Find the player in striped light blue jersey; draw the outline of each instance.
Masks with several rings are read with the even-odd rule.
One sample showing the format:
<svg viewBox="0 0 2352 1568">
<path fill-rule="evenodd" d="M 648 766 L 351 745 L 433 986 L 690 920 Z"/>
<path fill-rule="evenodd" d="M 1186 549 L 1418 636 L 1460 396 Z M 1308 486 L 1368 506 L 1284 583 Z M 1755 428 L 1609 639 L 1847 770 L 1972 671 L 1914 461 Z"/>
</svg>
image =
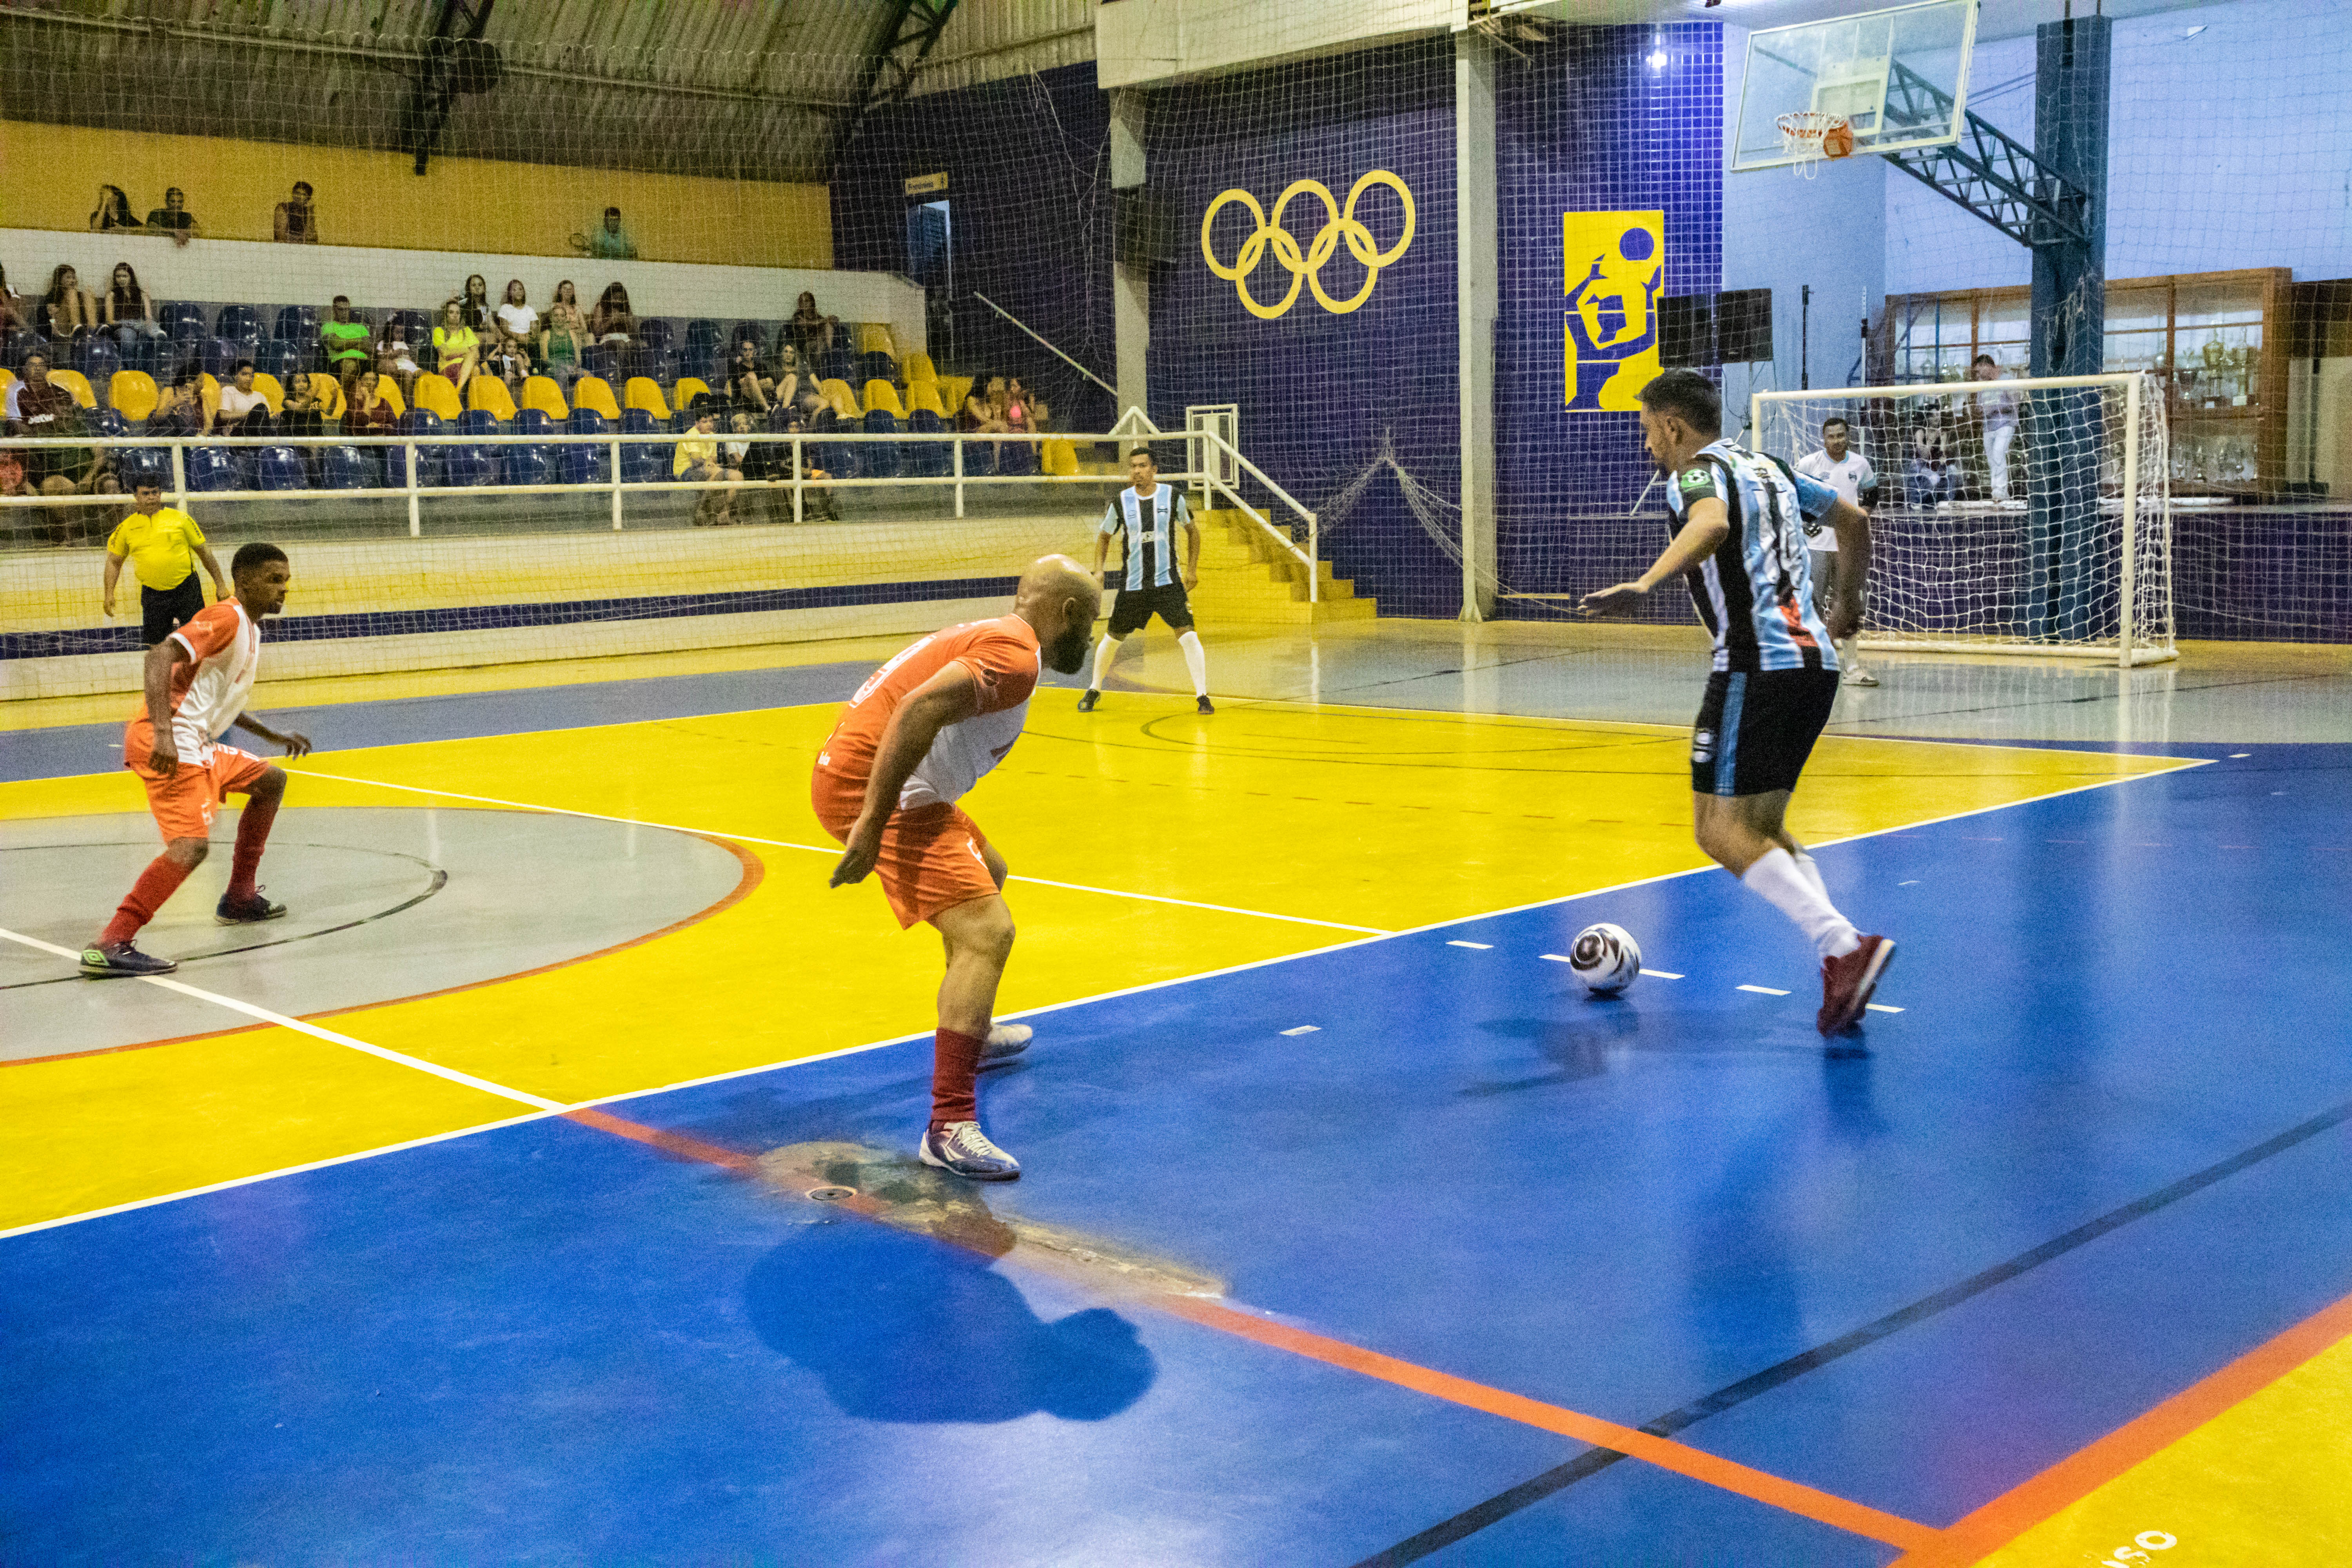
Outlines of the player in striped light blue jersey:
<svg viewBox="0 0 2352 1568">
<path fill-rule="evenodd" d="M 1819 867 L 1784 825 L 1788 801 L 1836 700 L 1839 679 L 1834 641 L 1858 629 L 1869 557 L 1868 517 L 1829 488 L 1722 437 L 1720 395 L 1704 375 L 1680 369 L 1655 377 L 1639 395 L 1647 451 L 1667 477 L 1668 505 L 1674 522 L 1666 550 L 1640 578 L 1586 595 L 1581 606 L 1589 616 L 1630 610 L 1671 576 L 1684 575 L 1714 642 L 1713 668 L 1693 735 L 1694 833 L 1702 848 L 1796 923 L 1814 943 L 1822 962 L 1823 999 L 1817 1024 L 1825 1037 L 1858 1024 L 1895 944 L 1883 936 L 1861 933 L 1830 901 Z M 1804 524 L 1816 520 L 1834 529 L 1843 563 L 1827 614 L 1814 608 Z"/>
<path fill-rule="evenodd" d="M 1181 490 L 1159 481 L 1150 448 L 1139 445 L 1129 455 L 1131 485 L 1114 496 L 1098 528 L 1093 567 L 1100 574 L 1113 536 L 1120 538 L 1124 554 L 1118 594 L 1097 654 L 1089 684 L 1077 705 L 1079 712 L 1092 711 L 1099 702 L 1103 682 L 1124 639 L 1145 626 L 1155 613 L 1178 635 L 1179 647 L 1195 689 L 1197 712 L 1206 715 L 1215 711 L 1206 691 L 1205 654 L 1194 628 L 1187 590 L 1197 585 L 1201 534 Z M 1185 537 L 1185 557 L 1181 567 L 1175 556 L 1178 531 Z"/>
</svg>

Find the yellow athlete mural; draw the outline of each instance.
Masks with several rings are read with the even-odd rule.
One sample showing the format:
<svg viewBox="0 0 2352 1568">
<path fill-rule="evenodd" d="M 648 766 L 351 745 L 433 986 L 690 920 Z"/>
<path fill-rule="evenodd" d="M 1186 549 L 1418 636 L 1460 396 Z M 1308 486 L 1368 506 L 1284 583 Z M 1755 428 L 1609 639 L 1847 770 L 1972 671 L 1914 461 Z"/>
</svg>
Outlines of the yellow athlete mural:
<svg viewBox="0 0 2352 1568">
<path fill-rule="evenodd" d="M 1334 313 L 1351 313 L 1369 300 L 1381 270 L 1403 256 L 1413 237 L 1415 212 L 1410 190 L 1393 172 L 1375 169 L 1357 179 L 1342 206 L 1326 186 L 1312 179 L 1295 180 L 1278 195 L 1270 218 L 1251 192 L 1238 188 L 1223 191 L 1207 206 L 1201 227 L 1201 250 L 1213 274 L 1234 283 L 1241 301 L 1253 315 L 1271 321 L 1288 312 L 1305 282 L 1326 310 Z M 1402 227 L 1391 245 L 1379 249 L 1369 227 L 1357 217 L 1358 205 L 1368 190 L 1377 185 L 1391 189 L 1402 204 Z M 1219 213 L 1231 203 L 1243 205 L 1256 224 L 1228 265 L 1219 260 L 1212 245 L 1211 229 Z M 1319 272 L 1342 243 L 1366 271 L 1360 288 L 1344 299 L 1336 299 L 1324 289 Z M 1310 195 L 1322 205 L 1327 220 L 1304 249 L 1284 226 L 1286 207 L 1298 195 Z M 1277 301 L 1263 305 L 1250 294 L 1247 280 L 1269 249 L 1278 265 L 1292 274 L 1287 289 Z"/>
<path fill-rule="evenodd" d="M 1638 390 L 1660 373 L 1656 307 L 1664 273 L 1664 213 L 1654 212 L 1574 212 L 1563 213 L 1562 273 L 1566 297 L 1564 401 L 1570 411 L 1636 411 Z"/>
</svg>

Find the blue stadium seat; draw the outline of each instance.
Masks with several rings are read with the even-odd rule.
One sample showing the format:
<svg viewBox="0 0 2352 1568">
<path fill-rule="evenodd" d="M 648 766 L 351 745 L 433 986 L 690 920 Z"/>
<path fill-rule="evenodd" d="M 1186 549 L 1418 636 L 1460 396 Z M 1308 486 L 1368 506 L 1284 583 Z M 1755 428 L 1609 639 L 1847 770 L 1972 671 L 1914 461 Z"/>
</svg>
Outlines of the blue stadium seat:
<svg viewBox="0 0 2352 1568">
<path fill-rule="evenodd" d="M 446 489 L 487 485 L 494 482 L 494 468 L 484 448 L 476 447 L 453 447 L 442 449 L 442 471 L 441 483 Z"/>
<path fill-rule="evenodd" d="M 887 353 L 877 351 L 870 351 L 856 357 L 857 374 L 851 384 L 861 387 L 868 380 L 880 380 L 896 384 L 898 379 L 896 363 Z"/>
<path fill-rule="evenodd" d="M 201 306 L 194 301 L 163 301 L 157 309 L 157 320 L 167 334 L 176 337 L 183 335 L 183 327 L 190 329 L 184 335 L 204 337 L 204 313 Z"/>
<path fill-rule="evenodd" d="M 239 360 L 250 357 L 249 345 L 216 336 L 202 344 L 201 358 L 203 370 L 225 384 L 233 378 L 235 363 Z"/>
<path fill-rule="evenodd" d="M 684 353 L 689 357 L 710 355 L 718 351 L 720 340 L 720 324 L 715 321 L 697 318 L 687 322 L 684 342 Z"/>
<path fill-rule="evenodd" d="M 609 480 L 609 448 L 585 444 L 569 445 L 557 448 L 560 481 L 565 483 L 604 483 Z M 571 435 L 599 436 L 609 433 L 609 426 L 603 416 L 591 409 L 573 409 L 565 426 Z"/>
<path fill-rule="evenodd" d="M 495 414 L 488 409 L 470 408 L 462 412 L 458 425 L 458 433 L 463 435 L 489 436 L 508 434 Z"/>
<path fill-rule="evenodd" d="M 901 448 L 894 442 L 865 442 L 856 445 L 863 471 L 862 478 L 888 479 L 898 477 L 902 468 Z M 863 431 L 869 436 L 896 436 L 898 432 L 898 420 L 887 411 L 873 410 L 863 416 Z"/>
<path fill-rule="evenodd" d="M 123 437 L 129 434 L 128 425 L 121 414 L 110 407 L 101 405 L 89 422 L 94 435 L 110 437 Z"/>
<path fill-rule="evenodd" d="M 847 382 L 852 380 L 855 365 L 852 355 L 843 347 L 820 352 L 814 358 L 817 374 L 822 379 L 836 379 Z"/>
<path fill-rule="evenodd" d="M 946 443 L 908 443 L 903 448 L 902 468 L 909 477 L 940 477 L 952 473 L 952 448 Z M 928 408 L 916 408 L 908 414 L 908 428 L 915 434 L 938 435 L 946 432 L 945 423 Z"/>
<path fill-rule="evenodd" d="M 637 342 L 641 347 L 656 351 L 675 349 L 677 339 L 675 329 L 667 319 L 657 317 L 640 317 Z"/>
<path fill-rule="evenodd" d="M 725 373 L 726 363 L 716 346 L 707 352 L 698 353 L 690 349 L 678 357 L 680 375 L 703 381 L 708 385 L 718 387 Z"/>
<path fill-rule="evenodd" d="M 372 454 L 357 447 L 325 447 L 321 454 L 321 488 L 331 489 L 360 489 L 377 488 L 378 467 Z"/>
<path fill-rule="evenodd" d="M 247 489 L 238 455 L 227 449 L 214 447 L 190 447 L 186 453 L 186 475 L 188 487 L 192 491 L 213 492 L 237 490 Z"/>
<path fill-rule="evenodd" d="M 301 452 L 292 447 L 272 447 L 258 449 L 256 460 L 257 488 L 265 490 L 304 489 L 310 488 L 307 471 Z"/>
<path fill-rule="evenodd" d="M 1029 442 L 1007 442 L 1003 447 L 999 473 L 1010 476 L 1030 476 L 1037 473 L 1037 447 Z"/>
<path fill-rule="evenodd" d="M 398 433 L 421 437 L 446 434 L 443 422 L 427 409 L 412 408 L 400 419 Z M 420 447 L 417 453 L 417 483 L 422 487 L 437 487 L 443 483 L 443 447 Z M 404 489 L 408 483 L 404 448 L 384 448 L 386 485 Z"/>
<path fill-rule="evenodd" d="M 499 483 L 509 485 L 543 485 L 556 482 L 550 447 L 515 446 L 491 448 L 496 457 Z"/>
<path fill-rule="evenodd" d="M 617 344 L 594 343 L 585 346 L 583 352 L 583 363 L 587 374 L 596 376 L 612 385 L 620 384 L 621 354 Z"/>
<path fill-rule="evenodd" d="M 295 344 L 305 349 L 316 345 L 321 313 L 318 307 L 307 305 L 287 305 L 277 311 L 273 336 L 278 341 Z"/>
<path fill-rule="evenodd" d="M 274 376 L 284 387 L 296 368 L 305 368 L 297 344 L 273 339 L 263 341 L 251 346 L 251 352 L 246 356 L 253 359 L 257 372 Z"/>
<path fill-rule="evenodd" d="M 623 446 L 621 452 L 623 482 L 642 482 L 669 477 L 673 455 L 672 447 L 660 444 L 646 443 Z M 624 411 L 622 429 L 625 435 L 649 435 L 661 433 L 650 412 L 631 407 Z"/>
<path fill-rule="evenodd" d="M 163 448 L 129 448 L 118 452 L 118 466 L 126 489 L 134 489 L 141 481 L 154 483 L 168 491 L 171 486 L 172 465 L 169 449 Z"/>
<path fill-rule="evenodd" d="M 636 374 L 651 378 L 662 388 L 673 388 L 683 373 L 678 353 L 674 348 L 664 347 L 642 349 L 638 356 L 641 368 Z"/>
<path fill-rule="evenodd" d="M 259 341 L 262 336 L 258 311 L 250 305 L 226 305 L 222 307 L 215 319 L 215 336 L 249 343 Z"/>
<path fill-rule="evenodd" d="M 983 439 L 968 439 L 961 444 L 964 474 L 968 477 L 984 477 L 992 475 L 997 471 L 992 442 Z"/>
<path fill-rule="evenodd" d="M 513 425 L 513 433 L 520 435 L 541 435 L 557 433 L 557 426 L 552 417 L 542 408 L 526 407 L 518 410 Z"/>
<path fill-rule="evenodd" d="M 84 336 L 74 344 L 70 353 L 71 368 L 80 373 L 89 382 L 99 406 L 107 405 L 110 379 L 121 366 L 119 354 L 111 341 L 91 333 Z"/>
<path fill-rule="evenodd" d="M 845 427 L 834 409 L 827 407 L 818 411 L 809 425 L 809 435 L 817 437 L 807 449 L 814 464 L 839 479 L 862 478 L 858 444 L 823 438 Z"/>
</svg>

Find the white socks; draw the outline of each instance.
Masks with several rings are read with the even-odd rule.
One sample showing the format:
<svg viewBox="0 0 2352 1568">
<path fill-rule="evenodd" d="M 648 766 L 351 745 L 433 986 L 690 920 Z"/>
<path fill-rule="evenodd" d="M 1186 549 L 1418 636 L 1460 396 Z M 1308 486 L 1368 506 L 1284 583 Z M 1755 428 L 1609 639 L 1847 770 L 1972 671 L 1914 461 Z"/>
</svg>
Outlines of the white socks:
<svg viewBox="0 0 2352 1568">
<path fill-rule="evenodd" d="M 1205 658 L 1204 650 L 1194 630 L 1188 628 L 1178 637 L 1180 647 L 1194 687 L 1196 698 L 1206 696 Z"/>
<path fill-rule="evenodd" d="M 1089 685 L 1090 689 L 1099 690 L 1103 689 L 1106 678 L 1117 653 L 1119 642 L 1106 634 L 1098 645 Z"/>
<path fill-rule="evenodd" d="M 1858 931 L 1829 900 L 1811 856 L 1794 857 L 1776 845 L 1751 865 L 1740 880 L 1782 912 L 1812 942 L 1822 959 L 1853 953 L 1860 945 Z"/>
<path fill-rule="evenodd" d="M 1796 867 L 1816 893 L 1828 902 L 1825 881 L 1816 861 L 1809 853 L 1801 847 L 1793 857 Z"/>
</svg>

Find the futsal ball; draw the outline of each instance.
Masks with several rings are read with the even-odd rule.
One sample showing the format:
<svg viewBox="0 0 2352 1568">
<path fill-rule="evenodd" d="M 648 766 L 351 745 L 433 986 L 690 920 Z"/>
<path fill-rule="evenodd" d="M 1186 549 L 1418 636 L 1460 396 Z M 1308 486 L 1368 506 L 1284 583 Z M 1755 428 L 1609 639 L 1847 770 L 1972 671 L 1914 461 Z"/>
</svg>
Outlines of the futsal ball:
<svg viewBox="0 0 2352 1568">
<path fill-rule="evenodd" d="M 1590 993 L 1598 995 L 1615 995 L 1628 986 L 1641 972 L 1641 952 L 1634 937 L 1619 926 L 1601 922 L 1589 927 L 1578 934 L 1570 952 L 1571 971 Z"/>
</svg>

